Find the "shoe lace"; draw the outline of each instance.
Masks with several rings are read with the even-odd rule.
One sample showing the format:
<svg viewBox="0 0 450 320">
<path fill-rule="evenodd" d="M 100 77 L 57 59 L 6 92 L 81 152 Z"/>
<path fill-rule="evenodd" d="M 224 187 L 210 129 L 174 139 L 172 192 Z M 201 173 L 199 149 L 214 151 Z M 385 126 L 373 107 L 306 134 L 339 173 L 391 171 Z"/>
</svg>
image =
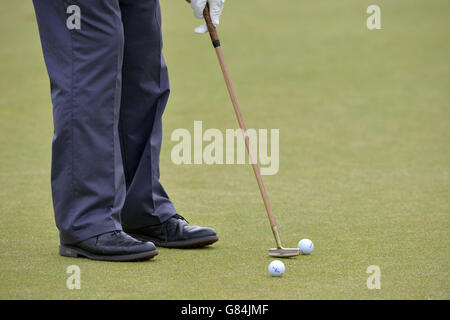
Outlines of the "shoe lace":
<svg viewBox="0 0 450 320">
<path fill-rule="evenodd" d="M 176 214 L 172 217 L 176 219 L 181 219 L 185 221 L 189 224 L 190 223 L 186 220 L 188 219 L 186 219 L 182 216 L 178 214 Z"/>
</svg>

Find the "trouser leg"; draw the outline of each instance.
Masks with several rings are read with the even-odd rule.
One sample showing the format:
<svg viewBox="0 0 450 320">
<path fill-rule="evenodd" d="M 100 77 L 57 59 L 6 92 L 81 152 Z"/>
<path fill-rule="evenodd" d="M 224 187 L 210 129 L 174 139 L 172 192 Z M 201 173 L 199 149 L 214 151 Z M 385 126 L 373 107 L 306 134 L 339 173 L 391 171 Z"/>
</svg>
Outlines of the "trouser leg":
<svg viewBox="0 0 450 320">
<path fill-rule="evenodd" d="M 120 0 L 120 4 L 125 38 L 123 71 L 123 85 L 119 128 L 127 189 L 127 194 L 122 214 L 122 224 L 128 227 L 140 227 L 164 222 L 176 213 L 175 209 L 159 180 L 159 160 L 162 136 L 162 117 L 169 95 L 169 82 L 167 68 L 162 54 L 161 19 L 159 2 L 155 0 L 136 1 L 132 0 Z"/>
<path fill-rule="evenodd" d="M 65 244 L 74 243 L 102 233 L 114 230 L 121 230 L 120 213 L 125 197 L 125 188 L 118 130 L 118 123 L 121 94 L 121 73 L 123 54 L 123 30 L 118 0 L 33 0 L 34 4 L 45 61 L 50 79 L 54 121 L 54 134 L 52 152 L 51 182 L 56 224 L 60 232 L 60 241 Z M 73 28 L 73 14 L 76 14 L 76 8 L 68 6 L 77 6 L 80 10 L 80 29 Z"/>
</svg>

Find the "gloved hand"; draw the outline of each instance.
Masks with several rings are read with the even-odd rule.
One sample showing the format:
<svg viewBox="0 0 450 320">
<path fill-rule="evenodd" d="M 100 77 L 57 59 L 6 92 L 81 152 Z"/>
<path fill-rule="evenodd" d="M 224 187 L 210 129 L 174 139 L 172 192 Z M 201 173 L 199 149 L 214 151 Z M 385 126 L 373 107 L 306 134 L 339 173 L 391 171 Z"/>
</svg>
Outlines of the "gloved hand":
<svg viewBox="0 0 450 320">
<path fill-rule="evenodd" d="M 201 19 L 203 18 L 203 12 L 207 2 L 209 3 L 210 13 L 213 24 L 217 27 L 219 23 L 220 16 L 223 10 L 224 4 L 226 0 L 191 0 L 191 7 L 193 8 L 195 17 Z M 206 24 L 196 27 L 195 32 L 201 34 L 206 33 L 208 30 Z"/>
</svg>

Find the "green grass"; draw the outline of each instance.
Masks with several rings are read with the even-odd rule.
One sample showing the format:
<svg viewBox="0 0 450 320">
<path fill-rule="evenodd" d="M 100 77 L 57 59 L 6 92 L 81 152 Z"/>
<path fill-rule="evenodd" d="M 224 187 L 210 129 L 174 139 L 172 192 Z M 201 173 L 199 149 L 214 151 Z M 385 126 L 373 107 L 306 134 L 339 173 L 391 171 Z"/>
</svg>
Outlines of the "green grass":
<svg viewBox="0 0 450 320">
<path fill-rule="evenodd" d="M 450 41 L 450 2 L 439 0 L 360 1 L 306 1 L 286 0 L 275 6 L 272 0 L 228 1 L 219 31 L 224 51 L 248 127 L 280 129 L 280 170 L 277 175 L 264 177 L 285 245 L 294 247 L 301 238 L 310 237 L 317 247 L 312 255 L 286 260 L 286 274 L 281 278 L 271 278 L 267 272 L 267 249 L 273 245 L 273 239 L 250 166 L 176 166 L 170 160 L 170 133 L 177 128 L 192 128 L 194 120 L 203 120 L 203 128 L 237 128 L 236 122 L 216 59 L 207 36 L 195 36 L 191 30 L 200 23 L 193 18 L 189 6 L 180 1 L 162 1 L 165 54 L 171 78 L 172 94 L 164 118 L 164 143 L 161 158 L 162 180 L 179 211 L 193 223 L 216 227 L 221 240 L 211 248 L 187 251 L 162 249 L 154 261 L 139 263 L 108 263 L 60 257 L 57 253 L 58 234 L 54 225 L 50 188 L 50 161 L 52 123 L 49 87 L 32 6 L 29 1 L 3 1 L 0 5 L 0 137 L 0 299 L 361 299 L 449 299 L 450 155 Z M 382 30 L 368 31 L 365 24 L 367 5 L 381 5 Z M 73 264 L 81 266 L 82 290 L 67 290 L 66 267 Z M 379 265 L 382 274 L 380 290 L 367 290 L 368 265 Z"/>
</svg>

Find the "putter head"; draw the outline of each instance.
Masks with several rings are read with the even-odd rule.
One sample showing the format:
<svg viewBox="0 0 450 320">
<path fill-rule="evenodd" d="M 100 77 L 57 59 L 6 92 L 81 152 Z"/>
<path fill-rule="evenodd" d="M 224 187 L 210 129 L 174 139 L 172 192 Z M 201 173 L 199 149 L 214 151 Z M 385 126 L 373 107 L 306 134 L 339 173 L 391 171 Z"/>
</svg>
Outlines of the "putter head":
<svg viewBox="0 0 450 320">
<path fill-rule="evenodd" d="M 273 248 L 269 249 L 269 256 L 283 258 L 291 257 L 296 256 L 300 254 L 300 249 L 298 248 L 285 248 L 281 247 L 279 248 Z"/>
</svg>

